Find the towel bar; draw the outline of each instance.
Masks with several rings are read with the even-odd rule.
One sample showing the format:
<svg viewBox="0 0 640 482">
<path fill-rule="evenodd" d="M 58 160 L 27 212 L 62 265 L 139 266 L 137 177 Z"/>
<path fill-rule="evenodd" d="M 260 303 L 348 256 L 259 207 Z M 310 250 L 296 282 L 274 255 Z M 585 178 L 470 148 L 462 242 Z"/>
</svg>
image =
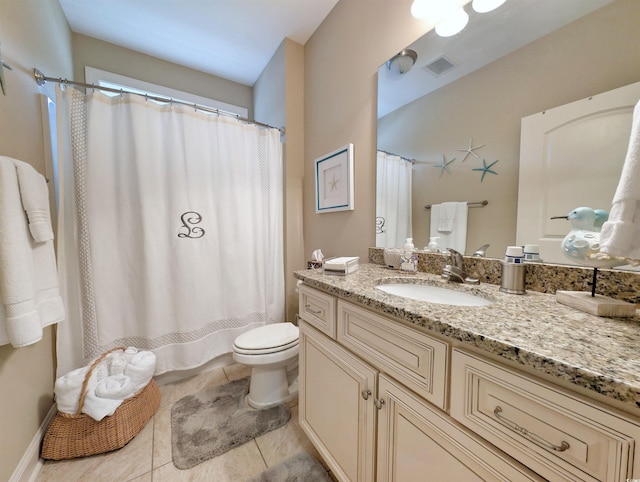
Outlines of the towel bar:
<svg viewBox="0 0 640 482">
<path fill-rule="evenodd" d="M 471 207 L 483 207 L 489 204 L 487 200 L 482 200 L 484 201 L 474 202 L 470 202 L 466 204 Z M 425 206 L 425 209 L 429 210 L 432 206 L 433 205 L 429 204 Z"/>
</svg>

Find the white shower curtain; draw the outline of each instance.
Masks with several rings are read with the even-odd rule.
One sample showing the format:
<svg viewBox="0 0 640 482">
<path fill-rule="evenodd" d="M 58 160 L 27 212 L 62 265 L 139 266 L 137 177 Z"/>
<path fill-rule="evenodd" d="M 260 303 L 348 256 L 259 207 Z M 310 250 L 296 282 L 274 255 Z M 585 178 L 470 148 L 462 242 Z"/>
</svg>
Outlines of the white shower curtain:
<svg viewBox="0 0 640 482">
<path fill-rule="evenodd" d="M 412 237 L 412 214 L 411 210 L 412 174 L 412 163 L 404 158 L 378 150 L 377 157 L 376 219 L 376 247 L 403 247 L 407 237 Z"/>
<path fill-rule="evenodd" d="M 207 114 L 183 105 L 161 105 L 136 95 L 108 96 L 97 91 L 86 95 L 72 88 L 59 88 L 57 95 L 60 177 L 60 198 L 58 252 L 61 281 L 69 318 L 58 329 L 58 375 L 65 373 L 114 346 L 131 346 L 151 350 L 157 355 L 156 374 L 197 367 L 222 354 L 231 352 L 234 337 L 253 326 L 284 320 L 282 147 L 278 130 L 260 128 L 229 117 Z"/>
</svg>

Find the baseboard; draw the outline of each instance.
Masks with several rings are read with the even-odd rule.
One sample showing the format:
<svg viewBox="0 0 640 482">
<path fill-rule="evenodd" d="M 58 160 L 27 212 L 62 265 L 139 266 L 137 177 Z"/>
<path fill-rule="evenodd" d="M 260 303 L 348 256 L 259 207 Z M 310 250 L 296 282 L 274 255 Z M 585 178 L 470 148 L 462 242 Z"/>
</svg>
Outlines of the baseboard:
<svg viewBox="0 0 640 482">
<path fill-rule="evenodd" d="M 54 402 L 51 407 L 45 418 L 33 438 L 24 454 L 9 480 L 9 482 L 31 482 L 35 480 L 42 466 L 43 461 L 40 458 L 40 447 L 48 426 L 50 422 L 57 412 L 57 407 Z"/>
</svg>

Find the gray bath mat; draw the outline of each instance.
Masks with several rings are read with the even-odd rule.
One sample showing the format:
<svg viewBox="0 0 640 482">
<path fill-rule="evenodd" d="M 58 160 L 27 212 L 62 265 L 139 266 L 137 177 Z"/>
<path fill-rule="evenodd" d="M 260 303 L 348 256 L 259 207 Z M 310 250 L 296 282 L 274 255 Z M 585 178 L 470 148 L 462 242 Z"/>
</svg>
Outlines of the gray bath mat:
<svg viewBox="0 0 640 482">
<path fill-rule="evenodd" d="M 302 452 L 280 463 L 269 468 L 259 475 L 249 480 L 249 482 L 332 482 L 333 479 L 329 476 L 326 468 L 316 459 L 307 453 Z"/>
<path fill-rule="evenodd" d="M 253 409 L 246 404 L 245 397 L 249 390 L 249 377 L 184 397 L 175 403 L 171 410 L 171 431 L 173 462 L 178 469 L 187 469 L 226 452 L 287 423 L 291 414 L 289 408 L 284 405 L 279 405 L 270 409 L 262 410 Z"/>
</svg>

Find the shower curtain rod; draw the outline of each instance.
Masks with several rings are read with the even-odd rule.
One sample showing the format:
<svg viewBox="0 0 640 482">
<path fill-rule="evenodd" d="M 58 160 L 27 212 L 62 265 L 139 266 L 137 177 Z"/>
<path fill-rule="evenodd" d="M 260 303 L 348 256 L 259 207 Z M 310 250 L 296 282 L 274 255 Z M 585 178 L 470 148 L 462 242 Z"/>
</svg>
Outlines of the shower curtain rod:
<svg viewBox="0 0 640 482">
<path fill-rule="evenodd" d="M 285 127 L 279 128 L 228 112 L 194 103 L 190 103 L 183 101 L 176 100 L 171 98 L 152 95 L 129 91 L 125 89 L 118 89 L 64 79 L 45 76 L 39 69 L 34 68 L 34 77 L 38 85 L 43 85 L 48 81 L 64 84 L 105 91 L 121 94 L 132 94 L 141 96 L 146 99 L 165 103 L 186 105 L 205 112 L 233 117 L 243 122 L 250 123 L 262 127 L 276 129 L 280 131 L 283 136 L 285 133 Z"/>
<path fill-rule="evenodd" d="M 401 159 L 411 163 L 411 164 L 415 164 L 415 162 L 418 162 L 414 159 L 410 159 L 400 155 L 387 151 L 380 149 L 378 149 L 378 151 L 386 154 L 389 155 L 400 157 Z"/>
</svg>

